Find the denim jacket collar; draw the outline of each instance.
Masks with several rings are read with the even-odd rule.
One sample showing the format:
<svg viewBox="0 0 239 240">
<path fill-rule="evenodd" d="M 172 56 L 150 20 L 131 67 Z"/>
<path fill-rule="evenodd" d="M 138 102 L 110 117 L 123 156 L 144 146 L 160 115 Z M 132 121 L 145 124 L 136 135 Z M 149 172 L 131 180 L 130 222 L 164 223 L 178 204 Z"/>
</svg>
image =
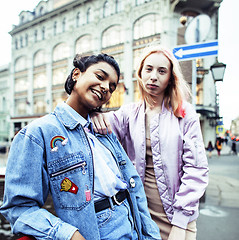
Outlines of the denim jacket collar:
<svg viewBox="0 0 239 240">
<path fill-rule="evenodd" d="M 75 129 L 79 124 L 83 126 L 84 127 L 89 125 L 90 121 L 89 114 L 87 120 L 84 118 L 79 114 L 72 108 L 67 104 L 64 102 L 57 104 L 57 106 L 54 112 L 58 119 L 62 122 L 64 126 L 72 130 L 73 129 Z"/>
</svg>

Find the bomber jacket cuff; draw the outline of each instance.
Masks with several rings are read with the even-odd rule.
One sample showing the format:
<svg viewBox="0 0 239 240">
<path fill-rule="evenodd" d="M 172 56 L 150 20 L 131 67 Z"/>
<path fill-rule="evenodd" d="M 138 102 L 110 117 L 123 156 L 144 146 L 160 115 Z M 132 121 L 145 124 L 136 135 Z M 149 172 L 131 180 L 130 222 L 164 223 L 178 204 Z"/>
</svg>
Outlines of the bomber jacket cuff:
<svg viewBox="0 0 239 240">
<path fill-rule="evenodd" d="M 180 211 L 177 211 L 175 210 L 171 224 L 181 228 L 186 229 L 189 222 L 191 216 L 189 215 L 182 214 L 184 213 Z"/>
<path fill-rule="evenodd" d="M 57 225 L 59 225 L 54 227 L 55 233 L 55 237 L 54 239 L 60 240 L 64 239 L 65 240 L 70 240 L 72 236 L 75 232 L 75 231 L 79 230 L 77 228 L 67 223 L 60 220 Z M 54 234 L 53 232 L 52 234 Z"/>
</svg>

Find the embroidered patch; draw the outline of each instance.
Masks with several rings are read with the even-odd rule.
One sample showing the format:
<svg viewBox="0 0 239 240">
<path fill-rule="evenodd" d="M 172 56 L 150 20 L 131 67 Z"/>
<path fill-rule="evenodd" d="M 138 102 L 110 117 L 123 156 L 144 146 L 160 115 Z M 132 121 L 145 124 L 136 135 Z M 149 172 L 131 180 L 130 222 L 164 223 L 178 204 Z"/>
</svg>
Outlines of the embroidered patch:
<svg viewBox="0 0 239 240">
<path fill-rule="evenodd" d="M 58 141 L 61 141 L 61 143 L 63 146 L 66 145 L 67 141 L 68 143 L 68 139 L 63 137 L 64 136 L 56 136 L 52 138 L 50 143 L 51 151 L 53 152 L 58 150 L 58 146 L 57 148 L 56 143 Z"/>
<path fill-rule="evenodd" d="M 70 192 L 76 194 L 77 194 L 78 190 L 77 184 L 76 186 L 69 178 L 64 178 L 61 183 L 61 187 L 60 191 Z"/>
<path fill-rule="evenodd" d="M 90 201 L 91 199 L 91 194 L 90 190 L 85 190 L 86 201 Z"/>
</svg>

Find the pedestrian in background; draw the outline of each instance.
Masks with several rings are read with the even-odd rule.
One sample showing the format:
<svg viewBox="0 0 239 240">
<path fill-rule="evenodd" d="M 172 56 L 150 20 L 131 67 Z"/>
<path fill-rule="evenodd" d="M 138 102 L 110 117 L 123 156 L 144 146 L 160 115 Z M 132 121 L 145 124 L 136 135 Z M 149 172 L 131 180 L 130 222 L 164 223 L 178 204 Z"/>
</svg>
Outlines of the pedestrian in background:
<svg viewBox="0 0 239 240">
<path fill-rule="evenodd" d="M 200 198 L 203 194 L 208 183 L 208 165 L 198 117 L 192 105 L 185 100 L 190 96 L 190 91 L 188 86 L 182 75 L 179 64 L 171 52 L 167 49 L 161 46 L 153 46 L 145 49 L 136 73 L 140 92 L 142 97 L 140 102 L 123 105 L 119 110 L 112 112 L 101 114 L 92 114 L 92 120 L 94 123 L 95 130 L 102 133 L 111 132 L 111 127 L 117 136 L 137 170 L 144 184 L 146 194 L 148 201 L 148 206 L 152 217 L 159 226 L 161 234 L 163 240 L 196 240 L 196 220 L 199 214 L 198 207 Z"/>
<path fill-rule="evenodd" d="M 137 172 L 114 134 L 108 135 L 95 134 L 89 121 L 89 112 L 99 108 L 109 100 L 117 85 L 120 75 L 120 71 L 117 63 L 113 58 L 105 54 L 100 54 L 83 57 L 77 56 L 74 60 L 74 68 L 66 81 L 65 88 L 69 96 L 66 102 L 59 104 L 53 113 L 34 121 L 20 131 L 15 137 L 12 143 L 7 166 L 5 184 L 4 202 L 1 208 L 1 212 L 11 224 L 13 233 L 21 233 L 35 237 L 37 239 L 86 240 L 109 239 L 115 240 L 122 239 L 161 239 L 158 227 L 151 218 L 147 206 L 147 201 L 144 191 L 143 185 Z M 57 217 L 42 208 L 49 193 L 51 193 Z"/>
<path fill-rule="evenodd" d="M 209 153 L 209 158 L 211 158 L 212 154 L 212 152 L 214 149 L 213 145 L 211 141 L 210 142 L 209 140 L 208 145 L 206 149 Z"/>
<path fill-rule="evenodd" d="M 221 154 L 222 146 L 222 138 L 221 137 L 217 137 L 216 140 L 215 147 L 217 151 L 218 156 L 222 155 Z"/>
<path fill-rule="evenodd" d="M 233 154 L 236 155 L 237 155 L 236 143 L 234 139 L 232 142 L 232 144 L 231 149 Z"/>
</svg>

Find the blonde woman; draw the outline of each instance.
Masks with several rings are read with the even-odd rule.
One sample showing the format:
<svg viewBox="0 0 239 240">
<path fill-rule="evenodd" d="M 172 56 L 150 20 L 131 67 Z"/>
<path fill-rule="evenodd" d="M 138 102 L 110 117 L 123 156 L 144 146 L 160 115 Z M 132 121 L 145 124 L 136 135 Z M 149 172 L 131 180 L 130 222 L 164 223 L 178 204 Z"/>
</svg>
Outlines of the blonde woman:
<svg viewBox="0 0 239 240">
<path fill-rule="evenodd" d="M 148 202 L 148 206 L 152 217 L 160 229 L 162 240 L 192 240 L 196 239 L 196 220 L 199 214 L 198 207 L 200 198 L 203 194 L 208 183 L 208 165 L 201 133 L 199 119 L 193 107 L 187 100 L 190 96 L 190 91 L 188 85 L 184 79 L 178 62 L 170 51 L 161 46 L 154 46 L 145 49 L 137 71 L 137 76 L 140 93 L 142 97 L 142 101 L 122 106 L 118 111 L 101 114 L 94 114 L 92 118 L 95 130 L 104 133 L 114 131 L 137 170 L 143 182 Z"/>
</svg>

